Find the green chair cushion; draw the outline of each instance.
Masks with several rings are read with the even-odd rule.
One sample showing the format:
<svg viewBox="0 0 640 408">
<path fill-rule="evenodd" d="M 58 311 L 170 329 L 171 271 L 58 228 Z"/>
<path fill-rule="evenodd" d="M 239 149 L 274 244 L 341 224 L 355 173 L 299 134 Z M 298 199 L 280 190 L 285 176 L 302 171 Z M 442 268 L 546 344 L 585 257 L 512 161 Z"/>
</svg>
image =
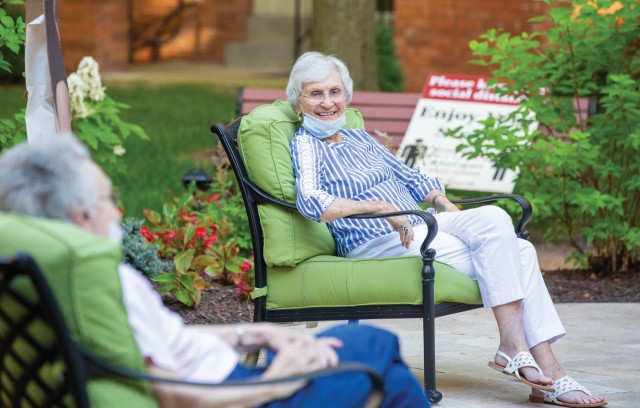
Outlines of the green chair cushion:
<svg viewBox="0 0 640 408">
<path fill-rule="evenodd" d="M 419 257 L 406 257 L 382 259 L 347 259 L 335 256 L 335 243 L 328 229 L 324 224 L 308 220 L 295 211 L 285 209 L 275 205 L 259 205 L 259 210 L 264 239 L 264 256 L 267 267 L 267 288 L 257 288 L 254 297 L 267 295 L 266 306 L 268 310 L 308 307 L 321 307 L 400 304 L 417 305 L 422 304 L 422 291 L 421 278 L 422 262 Z M 289 144 L 300 124 L 299 118 L 286 101 L 281 100 L 257 108 L 243 118 L 238 133 L 238 146 L 249 176 L 255 184 L 274 197 L 292 203 L 296 201 L 295 179 L 290 155 Z M 458 302 L 470 304 L 482 304 L 477 283 L 465 275 L 442 263 L 436 263 L 435 302 Z M 347 128 L 364 128 L 364 120 L 356 109 L 347 109 Z"/>
<path fill-rule="evenodd" d="M 145 366 L 132 331 L 123 302 L 118 267 L 121 257 L 119 246 L 70 224 L 52 220 L 41 219 L 0 212 L 0 255 L 10 256 L 20 251 L 31 254 L 42 270 L 60 306 L 73 339 L 106 361 L 121 366 L 140 371 L 145 371 Z M 139 407 L 158 407 L 148 383 L 102 378 L 89 380 L 88 393 L 93 407 L 112 407 L 125 405 Z"/>
<path fill-rule="evenodd" d="M 422 288 L 421 281 L 422 259 L 416 256 L 379 259 L 360 259 L 356 260 L 334 256 L 322 255 L 307 260 L 294 267 L 283 266 L 269 267 L 267 277 L 267 310 L 296 308 L 404 304 L 404 305 L 422 305 Z M 469 304 L 482 304 L 480 293 L 476 282 L 448 265 L 435 261 L 436 273 L 434 294 L 436 304 L 444 302 L 459 302 Z"/>
<path fill-rule="evenodd" d="M 238 146 L 250 178 L 256 185 L 276 198 L 292 203 L 296 202 L 295 179 L 290 154 L 289 144 L 300 124 L 298 116 L 286 101 L 281 100 L 257 108 L 243 118 L 238 132 Z M 335 254 L 335 243 L 326 225 L 309 220 L 298 213 L 275 205 L 259 205 L 259 211 L 264 239 L 264 257 L 267 265 L 293 266 L 316 255 Z M 346 109 L 347 128 L 364 128 L 364 122 L 359 112 L 354 109 Z"/>
</svg>

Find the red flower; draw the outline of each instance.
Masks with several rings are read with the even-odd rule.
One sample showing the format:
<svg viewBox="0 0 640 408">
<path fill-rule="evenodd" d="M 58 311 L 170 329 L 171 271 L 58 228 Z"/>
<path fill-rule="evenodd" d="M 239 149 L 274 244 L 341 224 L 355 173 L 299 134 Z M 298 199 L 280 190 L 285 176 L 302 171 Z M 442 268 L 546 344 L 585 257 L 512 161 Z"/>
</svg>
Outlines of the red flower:
<svg viewBox="0 0 640 408">
<path fill-rule="evenodd" d="M 188 213 L 184 213 L 183 215 L 182 213 L 182 217 L 184 221 L 188 221 L 192 222 L 197 218 L 197 214 Z"/>
<path fill-rule="evenodd" d="M 164 238 L 165 242 L 170 243 L 173 241 L 173 240 L 177 235 L 176 231 L 170 230 L 166 230 L 164 233 Z"/>
<path fill-rule="evenodd" d="M 215 234 L 213 234 L 203 242 L 203 246 L 207 248 L 209 248 L 213 246 L 217 240 L 217 235 Z"/>
<path fill-rule="evenodd" d="M 249 261 L 245 261 L 242 265 L 238 266 L 240 267 L 238 268 L 244 272 L 245 272 L 249 271 L 252 267 L 251 263 Z"/>
<path fill-rule="evenodd" d="M 200 227 L 198 228 L 196 228 L 194 236 L 198 238 L 206 238 L 207 232 L 206 228 Z"/>
<path fill-rule="evenodd" d="M 220 194 L 216 193 L 217 194 L 212 194 L 211 196 L 204 200 L 209 202 L 213 201 L 217 201 L 220 197 Z"/>
<path fill-rule="evenodd" d="M 152 242 L 154 239 L 154 234 L 149 232 L 149 228 L 148 226 L 144 226 L 140 228 L 140 233 L 148 242 Z"/>
</svg>

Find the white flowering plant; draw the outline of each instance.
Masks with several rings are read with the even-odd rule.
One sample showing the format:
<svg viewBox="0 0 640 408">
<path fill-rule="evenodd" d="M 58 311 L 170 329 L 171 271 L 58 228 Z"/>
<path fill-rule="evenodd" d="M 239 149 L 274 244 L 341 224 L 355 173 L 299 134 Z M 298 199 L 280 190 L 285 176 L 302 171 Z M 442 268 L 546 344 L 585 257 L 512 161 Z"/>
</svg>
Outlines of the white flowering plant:
<svg viewBox="0 0 640 408">
<path fill-rule="evenodd" d="M 133 135 L 145 140 L 149 139 L 145 131 L 138 125 L 126 122 L 119 118 L 120 111 L 129 107 L 128 105 L 114 100 L 107 95 L 100 76 L 98 63 L 91 56 L 86 56 L 80 62 L 76 71 L 68 76 L 67 80 L 69 90 L 73 132 L 93 150 L 93 158 L 111 174 L 115 172 L 123 173 L 127 170 L 124 162 L 118 158 L 126 153 L 123 143 L 126 138 Z"/>
</svg>

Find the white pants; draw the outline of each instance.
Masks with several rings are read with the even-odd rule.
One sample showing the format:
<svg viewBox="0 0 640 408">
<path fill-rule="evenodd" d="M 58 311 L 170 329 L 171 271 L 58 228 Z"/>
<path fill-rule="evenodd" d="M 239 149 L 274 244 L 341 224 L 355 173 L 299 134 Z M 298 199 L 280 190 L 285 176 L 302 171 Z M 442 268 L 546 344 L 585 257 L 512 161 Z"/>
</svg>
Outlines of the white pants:
<svg viewBox="0 0 640 408">
<path fill-rule="evenodd" d="M 436 260 L 450 265 L 478 282 L 484 306 L 494 307 L 522 299 L 523 313 L 523 321 L 527 343 L 530 348 L 544 341 L 553 342 L 564 335 L 565 331 L 556 311 L 541 274 L 535 249 L 530 242 L 517 238 L 510 216 L 498 206 L 484 206 L 478 208 L 455 212 L 443 212 L 435 215 L 438 222 L 438 232 L 431 246 L 436 252 Z M 351 251 L 347 256 L 351 258 L 377 258 L 408 255 L 420 255 L 420 247 L 429 229 L 425 224 L 414 227 L 414 240 L 408 249 L 402 247 L 397 232 L 367 242 Z"/>
</svg>

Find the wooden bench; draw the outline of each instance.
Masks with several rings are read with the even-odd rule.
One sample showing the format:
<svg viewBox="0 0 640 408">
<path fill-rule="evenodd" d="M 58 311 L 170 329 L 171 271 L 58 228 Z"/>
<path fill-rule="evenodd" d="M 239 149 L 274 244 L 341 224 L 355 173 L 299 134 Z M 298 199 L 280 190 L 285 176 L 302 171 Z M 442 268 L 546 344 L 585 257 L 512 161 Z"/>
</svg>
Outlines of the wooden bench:
<svg viewBox="0 0 640 408">
<path fill-rule="evenodd" d="M 365 120 L 366 130 L 394 152 L 397 150 L 406 131 L 417 103 L 420 97 L 420 93 L 402 93 L 355 91 L 350 107 L 358 109 Z M 283 89 L 242 88 L 238 90 L 236 116 L 239 117 L 247 114 L 259 106 L 271 103 L 278 99 L 286 99 L 286 95 Z"/>
</svg>

